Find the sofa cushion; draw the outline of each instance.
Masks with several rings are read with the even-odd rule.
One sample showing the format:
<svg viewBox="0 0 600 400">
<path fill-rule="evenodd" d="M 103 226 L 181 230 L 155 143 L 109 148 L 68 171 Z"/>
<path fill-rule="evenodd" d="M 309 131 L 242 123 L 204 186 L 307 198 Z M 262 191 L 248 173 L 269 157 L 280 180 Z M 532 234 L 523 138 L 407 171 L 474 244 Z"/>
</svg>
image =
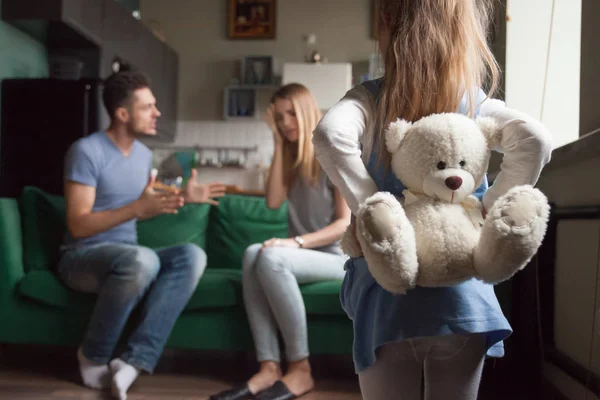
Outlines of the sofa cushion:
<svg viewBox="0 0 600 400">
<path fill-rule="evenodd" d="M 21 200 L 22 228 L 23 232 L 24 264 L 25 271 L 53 269 L 59 258 L 59 251 L 66 231 L 65 212 L 65 200 L 60 196 L 51 195 L 35 187 L 25 187 L 22 194 Z"/>
<path fill-rule="evenodd" d="M 86 312 L 90 312 L 96 299 L 96 295 L 77 292 L 66 287 L 52 271 L 30 271 L 21 281 L 19 285 L 19 291 L 22 296 L 50 306 Z M 207 270 L 201 279 L 197 289 L 186 307 L 186 311 L 190 311 L 203 309 L 228 307 L 242 304 L 241 289 L 241 274 L 237 271 L 229 272 L 225 269 L 224 272 Z"/>
<path fill-rule="evenodd" d="M 21 203 L 24 256 L 25 271 L 36 270 L 53 270 L 58 261 L 60 248 L 66 231 L 66 211 L 64 197 L 49 194 L 35 187 L 27 187 L 22 192 Z M 201 247 L 206 249 L 206 231 L 211 206 L 205 204 L 201 205 L 189 204 L 181 208 L 176 215 L 162 215 L 138 223 L 138 240 L 141 245 L 152 248 L 156 248 L 185 243 L 194 243 Z"/>
<path fill-rule="evenodd" d="M 328 281 L 305 284 L 301 286 L 301 291 L 304 301 L 307 315 L 336 315 L 345 314 L 341 306 L 339 297 L 342 281 L 334 280 L 336 281 Z"/>
<path fill-rule="evenodd" d="M 245 250 L 251 244 L 262 242 L 273 237 L 287 237 L 287 203 L 276 210 L 268 209 L 264 197 L 256 197 L 237 195 L 228 195 L 219 200 L 219 207 L 212 207 L 208 230 L 207 251 L 209 268 L 232 268 L 241 269 L 242 258 Z"/>
<path fill-rule="evenodd" d="M 206 204 L 187 204 L 178 210 L 178 214 L 170 214 L 160 215 L 151 219 L 137 222 L 138 244 L 152 248 L 165 247 L 185 243 L 193 243 L 206 250 L 206 231 L 209 221 L 210 205 Z"/>
</svg>

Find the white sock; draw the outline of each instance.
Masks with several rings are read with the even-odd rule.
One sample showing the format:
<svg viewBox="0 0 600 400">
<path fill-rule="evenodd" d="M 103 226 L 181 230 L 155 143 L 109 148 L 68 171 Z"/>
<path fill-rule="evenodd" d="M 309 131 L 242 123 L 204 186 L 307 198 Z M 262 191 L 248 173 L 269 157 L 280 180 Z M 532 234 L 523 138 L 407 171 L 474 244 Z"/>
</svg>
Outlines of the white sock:
<svg viewBox="0 0 600 400">
<path fill-rule="evenodd" d="M 127 391 L 138 376 L 140 372 L 140 370 L 129 364 L 119 358 L 117 358 L 111 361 L 110 366 L 113 375 L 112 378 L 112 394 L 114 398 L 121 400 L 127 400 Z"/>
<path fill-rule="evenodd" d="M 84 385 L 94 389 L 102 389 L 110 387 L 110 370 L 108 365 L 97 363 L 88 359 L 83 355 L 81 347 L 77 350 L 77 356 L 79 363 L 80 372 Z"/>
</svg>

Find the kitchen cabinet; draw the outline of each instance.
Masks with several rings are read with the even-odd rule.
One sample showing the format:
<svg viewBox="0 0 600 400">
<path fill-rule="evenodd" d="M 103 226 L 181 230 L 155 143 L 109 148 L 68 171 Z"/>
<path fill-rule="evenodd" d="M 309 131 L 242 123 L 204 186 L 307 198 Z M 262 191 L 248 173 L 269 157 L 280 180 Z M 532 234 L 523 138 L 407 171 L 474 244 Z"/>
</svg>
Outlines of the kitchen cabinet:
<svg viewBox="0 0 600 400">
<path fill-rule="evenodd" d="M 171 48 L 165 46 L 163 56 L 163 78 L 160 83 L 163 89 L 158 101 L 163 115 L 159 124 L 159 134 L 164 135 L 172 135 L 173 141 L 177 126 L 178 89 L 176 84 L 179 80 L 179 65 L 178 54 Z"/>
<path fill-rule="evenodd" d="M 5 0 L 1 2 L 2 8 L 2 19 L 27 33 L 48 47 L 53 48 L 61 46 L 67 48 L 89 48 L 98 47 L 101 43 L 102 5 L 106 0 L 90 0 L 83 2 L 79 0 Z"/>
<path fill-rule="evenodd" d="M 139 22 L 132 17 L 131 12 L 124 8 L 114 1 L 104 0 L 103 9 L 103 27 L 102 64 L 101 70 L 104 78 L 111 74 L 113 61 L 117 58 L 132 64 L 136 65 L 136 59 L 141 58 L 142 48 L 136 47 L 141 35 L 142 35 Z"/>
<path fill-rule="evenodd" d="M 50 56 L 59 56 L 76 57 L 83 62 L 82 78 L 105 78 L 113 72 L 113 63 L 117 60 L 129 64 L 145 73 L 151 81 L 151 86 L 163 115 L 159 123 L 157 139 L 161 141 L 173 141 L 176 131 L 179 66 L 177 53 L 165 43 L 156 38 L 150 30 L 140 21 L 133 17 L 132 11 L 120 2 L 112 0 L 1 0 L 2 19 L 27 33 L 46 45 Z M 136 2 L 126 2 L 130 5 Z"/>
<path fill-rule="evenodd" d="M 346 63 L 312 64 L 304 63 L 284 63 L 282 77 L 282 85 L 296 82 L 302 84 L 308 88 L 313 95 L 321 110 L 326 110 L 330 108 L 340 100 L 352 86 L 352 64 Z"/>
<path fill-rule="evenodd" d="M 73 27 L 82 35 L 86 37 L 91 41 L 97 44 L 101 44 L 103 39 L 103 12 L 104 0 L 88 0 L 84 1 L 78 0 L 62 0 L 62 20 Z"/>
</svg>

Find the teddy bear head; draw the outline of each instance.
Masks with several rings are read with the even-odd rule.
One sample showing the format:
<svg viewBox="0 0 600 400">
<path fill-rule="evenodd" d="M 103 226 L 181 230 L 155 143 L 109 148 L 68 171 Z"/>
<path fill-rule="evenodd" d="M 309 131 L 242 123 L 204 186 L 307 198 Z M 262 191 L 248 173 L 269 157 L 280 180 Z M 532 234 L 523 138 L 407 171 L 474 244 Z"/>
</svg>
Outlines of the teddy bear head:
<svg viewBox="0 0 600 400">
<path fill-rule="evenodd" d="M 487 171 L 490 155 L 490 142 L 498 130 L 494 120 L 487 117 L 480 117 L 476 120 L 457 113 L 432 114 L 413 123 L 400 119 L 390 124 L 385 133 L 386 146 L 391 155 L 391 169 L 405 187 L 413 192 L 424 194 L 429 197 L 451 203 L 460 203 L 480 186 Z"/>
</svg>

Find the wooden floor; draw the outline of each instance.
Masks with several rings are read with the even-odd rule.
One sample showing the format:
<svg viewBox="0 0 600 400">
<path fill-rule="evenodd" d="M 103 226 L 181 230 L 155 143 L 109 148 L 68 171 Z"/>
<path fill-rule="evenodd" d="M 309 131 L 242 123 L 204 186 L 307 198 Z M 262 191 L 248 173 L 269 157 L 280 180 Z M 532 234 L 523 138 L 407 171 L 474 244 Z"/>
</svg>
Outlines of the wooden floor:
<svg viewBox="0 0 600 400">
<path fill-rule="evenodd" d="M 131 389 L 128 396 L 129 400 L 156 399 L 198 400 L 207 399 L 209 395 L 244 381 L 255 367 L 251 355 L 229 354 L 211 354 L 195 352 L 167 350 L 153 375 L 144 375 L 139 378 Z M 83 399 L 87 400 L 110 399 L 110 394 L 86 389 L 80 384 L 75 357 L 75 349 L 63 348 L 8 346 L 0 355 L 0 399 L 12 400 L 23 399 L 39 400 L 52 399 Z M 302 397 L 303 400 L 361 400 L 357 379 L 353 372 L 351 359 L 344 357 L 321 357 L 312 361 L 317 385 L 316 390 Z M 490 363 L 482 384 L 479 400 L 522 399 L 538 398 L 529 388 L 500 376 Z"/>
<path fill-rule="evenodd" d="M 128 395 L 129 400 L 156 399 L 199 400 L 206 399 L 212 394 L 231 387 L 244 381 L 253 370 L 254 366 L 249 355 L 227 354 L 214 354 L 174 351 L 167 350 L 153 375 L 143 375 L 135 382 Z M 0 357 L 0 399 L 4 400 L 29 399 L 33 400 L 58 399 L 80 399 L 91 400 L 110 399 L 110 393 L 91 390 L 81 385 L 73 348 L 23 347 L 8 346 Z M 361 400 L 357 379 L 347 368 L 337 368 L 337 374 L 333 372 L 328 364 L 333 362 L 329 360 L 321 364 L 321 368 L 315 366 L 315 373 L 318 377 L 316 390 L 301 398 L 308 400 Z M 340 365 L 346 366 L 346 362 L 336 362 Z"/>
<path fill-rule="evenodd" d="M 67 381 L 51 376 L 28 373 L 9 373 L 0 376 L 0 399 L 29 399 L 33 400 L 56 399 L 74 399 L 97 400 L 111 398 L 108 392 L 104 393 L 87 389 L 72 381 Z M 134 400 L 151 399 L 177 399 L 196 400 L 207 399 L 210 394 L 231 387 L 227 382 L 206 378 L 164 374 L 153 376 L 141 376 L 129 392 L 128 399 Z M 354 384 L 323 381 L 318 383 L 317 389 L 301 398 L 309 400 L 321 399 L 326 400 L 359 400 L 361 396 Z"/>
</svg>

